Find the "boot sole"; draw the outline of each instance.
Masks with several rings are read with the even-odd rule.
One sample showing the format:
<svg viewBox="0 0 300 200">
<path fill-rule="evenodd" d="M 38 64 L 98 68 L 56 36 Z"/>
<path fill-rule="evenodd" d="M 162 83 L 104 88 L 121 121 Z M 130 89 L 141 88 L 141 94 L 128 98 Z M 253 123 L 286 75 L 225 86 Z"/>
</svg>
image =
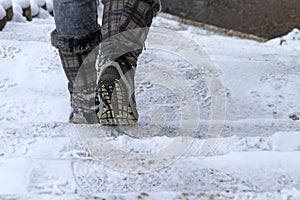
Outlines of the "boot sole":
<svg viewBox="0 0 300 200">
<path fill-rule="evenodd" d="M 101 95 L 100 96 L 101 98 L 100 109 L 97 115 L 102 125 L 112 126 L 123 125 L 135 125 L 138 120 L 138 113 L 135 105 L 132 100 L 130 96 L 132 93 L 131 87 L 122 71 L 121 67 L 120 67 L 119 63 L 115 62 L 111 62 L 104 66 L 102 66 L 104 71 L 108 67 L 114 67 L 118 73 L 120 78 L 117 78 L 113 80 L 98 80 L 98 88 Z M 110 95 L 110 91 L 112 86 L 114 88 L 111 97 Z M 105 108 L 105 114 L 103 112 Z"/>
</svg>

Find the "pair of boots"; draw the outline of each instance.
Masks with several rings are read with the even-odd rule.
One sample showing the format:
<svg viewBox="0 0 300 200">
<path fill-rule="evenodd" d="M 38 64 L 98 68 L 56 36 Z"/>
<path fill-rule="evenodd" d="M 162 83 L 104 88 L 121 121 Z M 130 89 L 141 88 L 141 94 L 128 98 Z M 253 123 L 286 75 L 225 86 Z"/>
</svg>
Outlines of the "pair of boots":
<svg viewBox="0 0 300 200">
<path fill-rule="evenodd" d="M 138 57 L 142 51 L 153 17 L 157 14 L 160 9 L 160 4 L 159 0 L 101 0 L 104 5 L 104 10 L 101 29 L 97 24 L 97 27 L 92 33 L 78 36 L 71 36 L 64 34 L 59 34 L 57 28 L 51 34 L 51 39 L 52 45 L 58 48 L 63 68 L 68 80 L 68 89 L 70 93 L 72 111 L 68 120 L 73 123 L 101 123 L 104 125 L 123 125 L 136 124 L 138 117 L 134 93 L 134 76 Z M 98 64 L 98 72 L 97 74 L 96 63 Z"/>
</svg>

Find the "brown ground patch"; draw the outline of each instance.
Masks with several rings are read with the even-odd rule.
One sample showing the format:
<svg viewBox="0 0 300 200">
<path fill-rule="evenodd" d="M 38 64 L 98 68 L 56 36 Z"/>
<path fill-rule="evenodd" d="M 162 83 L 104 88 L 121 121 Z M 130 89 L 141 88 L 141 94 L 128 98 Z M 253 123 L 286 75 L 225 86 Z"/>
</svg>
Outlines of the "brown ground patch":
<svg viewBox="0 0 300 200">
<path fill-rule="evenodd" d="M 272 38 L 284 35 L 296 27 L 300 27 L 300 0 L 176 0 L 178 1 L 170 0 L 162 0 L 163 11 L 190 19 L 214 25 L 221 27 L 235 30 L 255 35 L 266 38 Z"/>
</svg>

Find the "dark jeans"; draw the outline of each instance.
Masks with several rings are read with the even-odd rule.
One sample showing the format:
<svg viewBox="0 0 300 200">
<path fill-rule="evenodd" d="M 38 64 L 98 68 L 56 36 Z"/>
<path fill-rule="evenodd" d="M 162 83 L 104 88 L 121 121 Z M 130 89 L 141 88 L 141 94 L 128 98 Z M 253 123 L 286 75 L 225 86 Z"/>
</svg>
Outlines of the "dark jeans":
<svg viewBox="0 0 300 200">
<path fill-rule="evenodd" d="M 60 35 L 77 36 L 81 36 L 86 35 L 92 33 L 96 31 L 98 27 L 97 18 L 97 5 L 96 0 L 53 0 L 54 11 L 54 15 L 57 33 Z"/>
</svg>

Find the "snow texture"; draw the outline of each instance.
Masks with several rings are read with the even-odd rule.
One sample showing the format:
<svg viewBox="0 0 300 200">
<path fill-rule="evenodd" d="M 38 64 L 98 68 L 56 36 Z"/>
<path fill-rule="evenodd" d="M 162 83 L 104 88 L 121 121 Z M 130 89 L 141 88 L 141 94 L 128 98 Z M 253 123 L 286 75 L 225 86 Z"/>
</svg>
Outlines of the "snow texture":
<svg viewBox="0 0 300 200">
<path fill-rule="evenodd" d="M 0 20 L 6 17 L 6 12 L 3 6 L 0 4 Z"/>
<path fill-rule="evenodd" d="M 292 49 L 296 51 L 299 51 L 300 49 L 299 43 L 300 39 L 300 30 L 296 28 L 289 33 L 285 36 L 271 40 L 267 43 L 273 45 L 278 45 L 278 44 L 282 46 L 286 46 L 286 48 L 288 48 Z"/>
<path fill-rule="evenodd" d="M 39 9 L 40 9 L 38 5 L 35 1 L 36 0 L 30 0 L 31 10 L 31 15 L 33 16 L 37 16 L 39 13 Z"/>
<path fill-rule="evenodd" d="M 12 7 L 12 1 L 10 0 L 1 0 L 0 3 L 0 5 L 2 5 L 4 9 L 8 9 L 8 8 Z"/>
<path fill-rule="evenodd" d="M 33 0 L 39 7 L 44 6 L 46 4 L 46 0 Z"/>
<path fill-rule="evenodd" d="M 22 6 L 20 6 L 17 4 L 13 4 L 13 13 L 14 11 L 12 21 L 17 22 L 27 22 L 26 18 L 24 17 L 22 13 L 23 13 L 23 11 L 21 7 Z"/>
<path fill-rule="evenodd" d="M 13 4 L 17 4 L 18 5 L 23 9 L 28 8 L 30 5 L 30 0 L 12 0 L 13 2 Z"/>
<path fill-rule="evenodd" d="M 14 12 L 12 21 L 17 22 L 25 22 L 27 21 L 25 17 L 23 15 L 23 9 L 30 7 L 30 0 L 12 0 L 13 4 L 13 12 Z M 33 11 L 36 11 L 34 7 Z"/>
<path fill-rule="evenodd" d="M 0 34 L 0 87 L 0 180 L 6 180 L 0 182 L 0 199 L 130 199 L 171 199 L 263 200 L 295 200 L 300 199 L 300 110 L 299 49 L 298 30 L 294 30 L 288 35 L 263 43 L 220 35 L 160 17 L 155 19 L 146 45 L 147 49 L 140 57 L 136 77 L 136 90 L 138 107 L 141 118 L 138 126 L 128 128 L 146 135 L 142 137 L 135 137 L 97 125 L 74 125 L 67 122 L 70 109 L 67 82 L 61 66 L 57 50 L 50 45 L 50 33 L 54 27 L 53 18 L 45 15 L 45 18 L 39 18 L 27 23 L 9 22 Z M 175 92 L 162 84 L 166 67 L 187 81 L 181 82 L 177 78 L 171 81 L 171 85 L 178 86 L 188 83 L 197 99 L 201 112 L 200 126 L 192 137 L 193 143 L 178 159 L 161 169 L 146 173 L 124 172 L 119 167 L 126 167 L 130 161 L 120 162 L 115 165 L 107 165 L 106 160 L 95 160 L 80 136 L 89 135 L 91 140 L 103 137 L 115 147 L 129 153 L 136 152 L 153 154 L 181 137 L 174 133 L 178 121 L 182 119 L 179 111 L 190 103 L 190 94 L 180 99 L 176 97 Z M 209 124 L 214 97 L 208 89 L 203 77 L 214 77 L 219 75 L 223 81 L 224 89 L 216 91 L 218 95 L 226 98 L 226 116 L 221 134 L 217 139 L 210 135 L 205 134 Z M 186 47 L 191 53 L 197 48 L 205 50 L 217 70 L 202 69 L 198 71 L 189 62 L 178 55 Z M 176 43 L 174 52 L 153 48 L 152 40 L 165 45 Z M 183 41 L 174 41 L 176 33 L 187 40 L 192 39 L 200 46 L 194 47 L 181 45 Z M 208 155 L 204 159 L 199 155 L 204 144 L 211 141 L 215 143 Z M 174 35 L 160 35 L 154 38 L 155 28 L 161 27 L 174 31 Z M 111 156 L 111 162 L 118 161 L 119 155 Z M 151 160 L 151 164 L 161 164 L 156 160 Z M 184 133 L 188 134 L 192 130 L 186 129 Z M 281 39 L 286 40 L 283 45 Z"/>
<path fill-rule="evenodd" d="M 53 0 L 46 0 L 46 6 L 48 11 L 51 12 L 53 11 Z"/>
</svg>

